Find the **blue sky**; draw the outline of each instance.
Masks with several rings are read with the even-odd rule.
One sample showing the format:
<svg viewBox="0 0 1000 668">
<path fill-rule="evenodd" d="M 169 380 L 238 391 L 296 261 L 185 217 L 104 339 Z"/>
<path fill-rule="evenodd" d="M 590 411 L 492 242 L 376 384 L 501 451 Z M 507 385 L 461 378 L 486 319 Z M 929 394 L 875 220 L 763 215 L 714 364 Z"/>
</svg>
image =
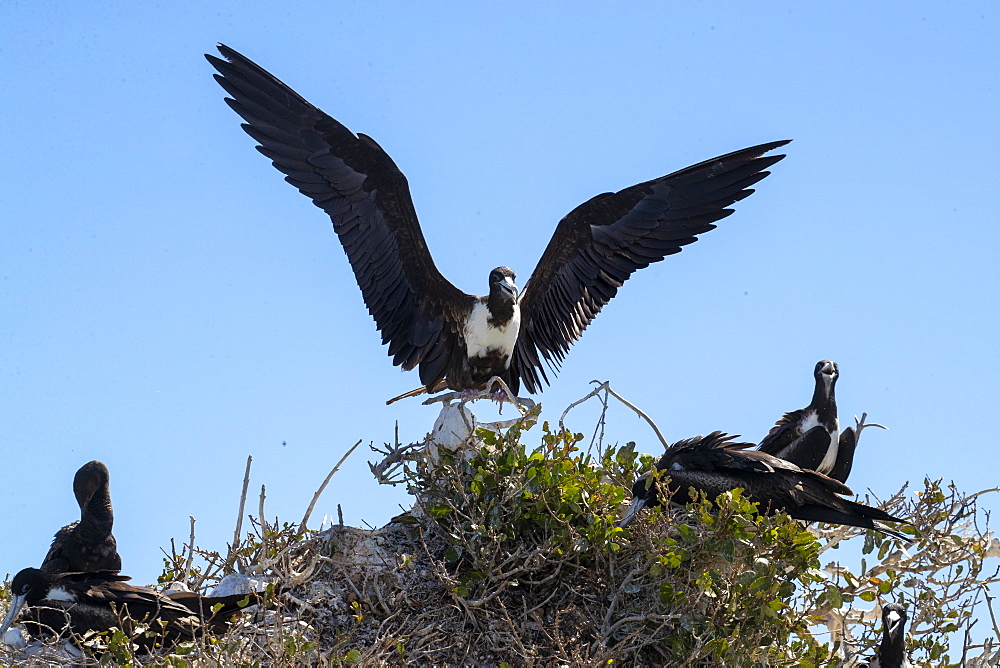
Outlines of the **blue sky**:
<svg viewBox="0 0 1000 668">
<path fill-rule="evenodd" d="M 0 496 L 6 527 L 1 572 L 39 563 L 55 529 L 77 517 L 70 482 L 80 464 L 101 458 L 111 469 L 117 536 L 126 572 L 147 583 L 161 571 L 160 548 L 187 537 L 189 515 L 198 519 L 198 544 L 221 550 L 232 535 L 245 458 L 254 455 L 253 490 L 266 483 L 268 516 L 297 521 L 326 473 L 354 441 L 390 442 L 397 420 L 403 441 L 418 440 L 431 426 L 437 411 L 412 400 L 386 407 L 383 400 L 418 386 L 418 379 L 391 366 L 328 219 L 255 152 L 202 56 L 222 41 L 255 60 L 351 129 L 374 136 L 407 175 L 428 244 L 442 273 L 467 292 L 484 293 L 489 268 L 507 264 L 526 280 L 560 217 L 585 200 L 753 144 L 791 137 L 786 158 L 732 216 L 683 252 L 635 275 L 574 347 L 553 386 L 539 396 L 552 421 L 598 377 L 647 411 L 671 440 L 720 429 L 758 441 L 781 413 L 807 404 L 816 360 L 838 361 L 841 420 L 863 411 L 892 430 L 866 432 L 850 486 L 887 496 L 908 480 L 942 476 L 971 491 L 999 484 L 990 418 L 1000 405 L 996 194 L 1000 191 L 999 11 L 994 3 L 807 4 L 713 3 L 163 3 L 6 2 L 0 27 L 3 149 L 0 153 L 0 450 L 8 465 Z M 346 522 L 381 525 L 408 502 L 405 493 L 375 484 L 360 448 L 323 494 L 315 519 L 343 504 Z M 632 413 L 614 408 L 608 436 L 657 453 L 657 440 Z M 569 427 L 590 433 L 597 407 L 573 411 Z"/>
</svg>

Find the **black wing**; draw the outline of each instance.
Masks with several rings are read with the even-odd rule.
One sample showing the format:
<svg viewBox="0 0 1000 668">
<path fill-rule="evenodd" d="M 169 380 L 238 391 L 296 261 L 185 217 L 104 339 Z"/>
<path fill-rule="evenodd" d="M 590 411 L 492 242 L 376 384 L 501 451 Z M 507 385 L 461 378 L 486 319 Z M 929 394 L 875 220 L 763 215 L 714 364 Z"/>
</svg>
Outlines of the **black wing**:
<svg viewBox="0 0 1000 668">
<path fill-rule="evenodd" d="M 512 358 L 512 372 L 521 378 L 530 392 L 539 391 L 542 379 L 548 383 L 542 363 L 543 358 L 555 372 L 570 347 L 633 272 L 680 250 L 697 236 L 714 228 L 714 223 L 734 212 L 729 206 L 753 193 L 751 186 L 770 174 L 765 170 L 786 156 L 760 156 L 789 142 L 779 141 L 748 148 L 712 159 L 674 173 L 612 193 L 598 195 L 563 217 L 523 292 L 521 303 L 521 331 Z"/>
<path fill-rule="evenodd" d="M 55 535 L 49 550 L 43 560 L 40 569 L 46 572 L 56 574 L 64 573 L 81 569 L 71 567 L 71 561 L 66 549 L 67 542 L 73 539 L 74 535 L 74 530 L 80 522 L 75 522 L 60 529 Z"/>
<path fill-rule="evenodd" d="M 845 483 L 851 472 L 853 465 L 854 454 L 857 446 L 857 435 L 854 428 L 848 427 L 840 433 L 837 459 L 832 469 L 828 474 L 830 477 Z"/>
<path fill-rule="evenodd" d="M 794 488 L 798 482 L 807 481 L 820 485 L 825 493 L 831 494 L 850 495 L 854 493 L 845 484 L 811 470 L 805 470 L 794 463 L 758 450 L 752 450 L 753 444 L 733 442 L 736 437 L 717 431 L 705 437 L 697 437 L 680 441 L 671 446 L 657 465 L 661 469 L 665 469 L 675 476 L 678 471 L 689 472 L 706 472 L 720 476 L 737 476 L 742 483 L 731 486 L 743 486 L 750 492 L 753 486 L 746 486 L 747 481 L 758 481 L 772 489 L 783 488 L 789 484 Z"/>
<path fill-rule="evenodd" d="M 662 470 L 707 471 L 713 472 L 726 469 L 736 469 L 761 472 L 773 472 L 772 462 L 768 459 L 746 456 L 746 450 L 754 445 L 750 443 L 734 442 L 738 435 L 729 435 L 720 431 L 715 431 L 706 436 L 693 437 L 675 442 L 658 462 L 657 468 Z"/>
<path fill-rule="evenodd" d="M 830 434 L 824 426 L 816 426 L 800 436 L 794 438 L 786 445 L 776 450 L 766 450 L 762 444 L 760 451 L 790 462 L 803 469 L 816 470 L 826 455 L 830 447 Z"/>
<path fill-rule="evenodd" d="M 783 414 L 759 444 L 759 450 L 780 457 L 783 451 L 801 436 L 801 425 L 808 409 L 801 409 Z M 826 436 L 829 440 L 829 432 Z"/>
<path fill-rule="evenodd" d="M 101 537 L 86 537 L 79 532 L 79 521 L 58 530 L 48 552 L 43 560 L 40 569 L 47 573 L 58 574 L 79 571 L 94 571 L 111 570 L 116 571 L 121 569 L 121 558 L 117 551 L 116 541 L 111 534 Z"/>
<path fill-rule="evenodd" d="M 214 77 L 232 97 L 225 101 L 245 120 L 244 130 L 259 143 L 258 148 L 291 183 L 329 214 L 349 260 L 367 306 L 395 364 L 409 370 L 419 365 L 421 382 L 429 386 L 443 376 L 450 354 L 460 343 L 459 315 L 471 308 L 473 297 L 454 287 L 436 268 L 420 229 L 406 179 L 386 152 L 373 139 L 353 132 L 311 104 L 265 70 L 232 49 L 219 44 L 224 60 L 205 54 L 219 73 Z"/>
<path fill-rule="evenodd" d="M 128 605 L 128 616 L 137 621 L 154 617 L 173 622 L 182 620 L 181 630 L 186 633 L 190 633 L 194 630 L 187 618 L 193 617 L 193 611 L 186 606 L 151 588 L 132 585 L 124 581 L 130 579 L 125 576 L 113 576 L 109 573 L 103 577 L 92 577 L 84 580 L 89 587 L 86 591 L 87 601 L 91 603 L 113 604 L 117 606 Z"/>
</svg>

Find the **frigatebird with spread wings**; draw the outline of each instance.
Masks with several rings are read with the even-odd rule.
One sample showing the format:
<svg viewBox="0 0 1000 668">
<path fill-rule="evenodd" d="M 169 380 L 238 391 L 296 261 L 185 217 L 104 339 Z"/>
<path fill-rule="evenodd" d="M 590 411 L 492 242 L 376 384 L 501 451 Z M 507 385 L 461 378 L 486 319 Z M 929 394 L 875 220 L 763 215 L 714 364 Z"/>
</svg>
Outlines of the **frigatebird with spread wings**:
<svg viewBox="0 0 1000 668">
<path fill-rule="evenodd" d="M 420 228 L 406 179 L 389 155 L 369 136 L 353 132 L 297 94 L 277 78 L 234 50 L 219 44 L 223 59 L 205 55 L 219 73 L 214 76 L 230 96 L 226 101 L 246 122 L 242 126 L 287 180 L 330 216 L 349 260 L 367 306 L 395 364 L 406 370 L 418 368 L 422 388 L 401 396 L 444 390 L 484 390 L 498 376 L 516 394 L 522 384 L 532 394 L 548 383 L 545 364 L 555 373 L 570 347 L 633 272 L 678 251 L 734 211 L 728 207 L 754 192 L 751 187 L 770 173 L 766 170 L 785 156 L 765 154 L 789 142 L 776 141 L 736 151 L 613 193 L 600 194 L 577 207 L 561 220 L 522 294 L 517 287 L 513 270 L 500 266 L 489 273 L 489 295 L 480 297 L 463 292 L 447 280 L 435 266 Z"/>
</svg>

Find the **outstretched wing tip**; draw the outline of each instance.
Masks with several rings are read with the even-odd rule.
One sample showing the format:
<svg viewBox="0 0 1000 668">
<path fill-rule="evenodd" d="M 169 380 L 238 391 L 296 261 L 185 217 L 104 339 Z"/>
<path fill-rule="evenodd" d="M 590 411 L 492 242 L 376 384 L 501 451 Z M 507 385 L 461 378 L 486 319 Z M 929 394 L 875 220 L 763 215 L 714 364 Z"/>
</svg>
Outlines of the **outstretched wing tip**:
<svg viewBox="0 0 1000 668">
<path fill-rule="evenodd" d="M 562 359 L 571 346 L 632 273 L 681 250 L 735 211 L 731 206 L 754 192 L 753 186 L 771 173 L 765 170 L 786 156 L 776 155 L 762 157 L 764 153 L 787 144 L 792 140 L 779 140 L 738 150 L 685 168 L 662 177 L 590 199 L 570 212 L 559 224 L 521 296 L 522 327 L 517 346 L 525 349 L 514 359 L 515 372 L 536 381 L 543 360 Z"/>
<path fill-rule="evenodd" d="M 213 76 L 228 95 L 224 101 L 245 121 L 240 127 L 257 143 L 256 150 L 269 159 L 291 184 L 329 215 L 350 262 L 366 305 L 389 347 L 393 363 L 411 369 L 419 365 L 423 371 L 442 372 L 447 357 L 433 347 L 443 337 L 449 340 L 443 345 L 451 351 L 458 327 L 443 327 L 443 312 L 451 314 L 471 299 L 442 276 L 434 264 L 420 230 L 404 175 L 375 141 L 365 135 L 357 135 L 248 58 L 221 43 L 216 46 L 223 58 L 204 54 L 217 73 Z"/>
</svg>

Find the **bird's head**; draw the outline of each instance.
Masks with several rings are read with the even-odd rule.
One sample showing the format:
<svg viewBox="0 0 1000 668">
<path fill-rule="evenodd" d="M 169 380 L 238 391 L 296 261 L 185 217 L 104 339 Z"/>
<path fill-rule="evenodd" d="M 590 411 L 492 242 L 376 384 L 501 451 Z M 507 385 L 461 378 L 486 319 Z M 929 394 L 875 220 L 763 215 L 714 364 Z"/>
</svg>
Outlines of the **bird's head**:
<svg viewBox="0 0 1000 668">
<path fill-rule="evenodd" d="M 643 508 L 661 506 L 661 501 L 657 492 L 657 477 L 654 472 L 640 476 L 635 482 L 632 487 L 632 492 L 633 500 L 626 514 L 618 525 L 625 528 L 638 514 Z"/>
<path fill-rule="evenodd" d="M 882 613 L 885 632 L 888 636 L 894 637 L 902 634 L 907 620 L 907 615 L 905 607 L 898 603 L 889 603 L 883 607 Z"/>
<path fill-rule="evenodd" d="M 514 271 L 507 267 L 498 267 L 491 271 L 489 278 L 490 288 L 490 295 L 496 295 L 498 290 L 500 295 L 510 301 L 516 301 L 519 294 L 519 290 L 515 282 L 516 277 Z"/>
<path fill-rule="evenodd" d="M 38 569 L 32 568 L 26 568 L 16 574 L 11 583 L 12 598 L 9 610 L 0 627 L 0 638 L 7 631 L 24 605 L 33 605 L 46 597 L 51 587 L 54 576 L 45 573 Z"/>
<path fill-rule="evenodd" d="M 814 375 L 818 381 L 822 379 L 825 385 L 832 386 L 839 376 L 839 368 L 836 362 L 829 360 L 821 360 L 815 365 Z"/>
<path fill-rule="evenodd" d="M 82 510 L 100 489 L 106 487 L 109 482 L 109 471 L 102 462 L 95 460 L 82 466 L 77 472 L 74 478 L 74 493 L 79 505 Z"/>
</svg>

